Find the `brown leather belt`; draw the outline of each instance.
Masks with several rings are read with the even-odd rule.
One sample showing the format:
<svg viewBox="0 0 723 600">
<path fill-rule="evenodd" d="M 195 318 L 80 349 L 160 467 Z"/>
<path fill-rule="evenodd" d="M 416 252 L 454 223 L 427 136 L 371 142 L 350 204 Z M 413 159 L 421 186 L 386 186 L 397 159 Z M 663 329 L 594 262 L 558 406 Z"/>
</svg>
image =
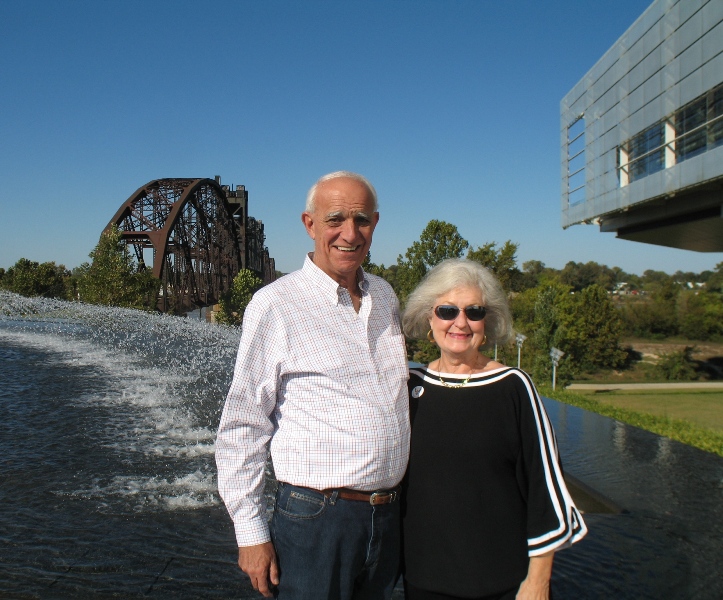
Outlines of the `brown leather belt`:
<svg viewBox="0 0 723 600">
<path fill-rule="evenodd" d="M 340 489 L 334 489 L 318 490 L 328 498 L 335 492 L 337 492 L 337 497 L 343 499 L 367 502 L 372 505 L 381 505 L 391 503 L 400 498 L 400 486 L 391 490 L 383 490 L 372 492 L 364 492 L 342 488 Z"/>
</svg>

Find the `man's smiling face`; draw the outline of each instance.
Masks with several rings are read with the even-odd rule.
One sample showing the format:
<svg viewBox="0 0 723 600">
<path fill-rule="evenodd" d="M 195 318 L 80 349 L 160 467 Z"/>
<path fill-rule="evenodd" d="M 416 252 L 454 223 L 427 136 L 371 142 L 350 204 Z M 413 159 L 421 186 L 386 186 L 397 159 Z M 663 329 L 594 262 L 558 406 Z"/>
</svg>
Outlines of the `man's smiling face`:
<svg viewBox="0 0 723 600">
<path fill-rule="evenodd" d="M 357 180 L 344 177 L 339 177 L 324 182 L 318 185 L 315 196 L 313 213 L 306 212 L 302 213 L 302 219 L 309 235 L 315 242 L 314 263 L 333 279 L 348 289 L 356 284 L 356 272 L 364 260 L 371 245 L 373 232 L 380 216 L 374 210 L 374 203 L 370 193 L 366 186 Z"/>
</svg>

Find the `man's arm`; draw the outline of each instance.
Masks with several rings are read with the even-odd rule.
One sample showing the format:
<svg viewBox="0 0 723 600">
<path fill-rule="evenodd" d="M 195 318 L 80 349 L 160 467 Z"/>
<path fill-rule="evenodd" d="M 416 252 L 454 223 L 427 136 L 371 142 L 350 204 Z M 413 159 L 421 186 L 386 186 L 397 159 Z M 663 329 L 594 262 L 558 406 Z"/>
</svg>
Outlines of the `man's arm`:
<svg viewBox="0 0 723 600">
<path fill-rule="evenodd" d="M 276 402 L 277 378 L 280 347 L 274 325 L 275 319 L 270 316 L 269 302 L 264 297 L 260 303 L 255 295 L 245 312 L 243 328 L 232 381 L 220 421 L 216 443 L 216 460 L 218 468 L 218 488 L 234 524 L 238 547 L 249 547 L 266 544 L 270 539 L 267 521 L 266 503 L 263 495 L 265 480 L 264 469 L 268 452 L 268 444 L 274 430 L 271 418 Z"/>
<path fill-rule="evenodd" d="M 249 577 L 254 588 L 258 591 L 265 597 L 272 597 L 271 587 L 279 584 L 279 571 L 274 548 L 272 542 L 267 542 L 258 545 L 243 547 L 239 547 L 239 557 L 238 562 L 239 566 Z"/>
</svg>

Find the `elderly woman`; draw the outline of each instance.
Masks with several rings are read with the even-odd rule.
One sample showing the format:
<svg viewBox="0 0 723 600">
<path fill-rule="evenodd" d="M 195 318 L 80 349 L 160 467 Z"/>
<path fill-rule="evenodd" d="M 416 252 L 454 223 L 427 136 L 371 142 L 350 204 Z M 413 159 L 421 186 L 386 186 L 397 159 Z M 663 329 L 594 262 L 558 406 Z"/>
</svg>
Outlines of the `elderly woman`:
<svg viewBox="0 0 723 600">
<path fill-rule="evenodd" d="M 407 600 L 496 599 L 548 599 L 554 552 L 581 539 L 588 532 L 563 480 L 554 434 L 538 393 L 528 375 L 518 369 L 507 367 L 480 353 L 480 348 L 507 341 L 512 334 L 511 318 L 505 293 L 491 271 L 472 261 L 451 258 L 433 268 L 409 298 L 403 317 L 403 329 L 408 338 L 427 338 L 438 345 L 442 356 L 427 366 L 411 369 L 409 383 L 412 430 L 410 462 L 405 482 L 403 517 L 404 573 Z"/>
</svg>

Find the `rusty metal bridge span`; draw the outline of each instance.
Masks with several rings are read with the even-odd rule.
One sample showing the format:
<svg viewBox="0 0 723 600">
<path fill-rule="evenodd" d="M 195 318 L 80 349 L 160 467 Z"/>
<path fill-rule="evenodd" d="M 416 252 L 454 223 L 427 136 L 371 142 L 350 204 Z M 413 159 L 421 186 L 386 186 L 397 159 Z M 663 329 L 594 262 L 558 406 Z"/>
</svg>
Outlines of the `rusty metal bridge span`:
<svg viewBox="0 0 723 600">
<path fill-rule="evenodd" d="M 263 223 L 248 216 L 248 195 L 243 185 L 232 191 L 228 186 L 220 186 L 220 176 L 215 179 L 160 179 L 152 181 L 141 187 L 123 203 L 104 231 L 117 225 L 126 244 L 132 247 L 139 264 L 153 270 L 153 275 L 161 281 L 157 305 L 159 311 L 180 314 L 215 304 L 230 287 L 235 276 L 243 268 L 253 269 L 265 282 L 273 281 L 275 270 L 273 261 L 264 245 Z"/>
</svg>

